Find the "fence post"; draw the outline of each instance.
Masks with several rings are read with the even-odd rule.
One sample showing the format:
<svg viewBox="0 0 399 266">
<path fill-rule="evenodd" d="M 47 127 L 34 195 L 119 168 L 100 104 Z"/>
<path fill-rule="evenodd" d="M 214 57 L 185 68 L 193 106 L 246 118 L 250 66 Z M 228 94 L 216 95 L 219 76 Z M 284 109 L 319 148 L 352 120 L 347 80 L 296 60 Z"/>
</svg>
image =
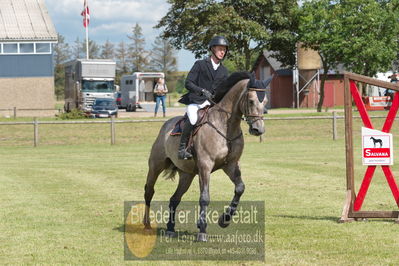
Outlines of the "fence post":
<svg viewBox="0 0 399 266">
<path fill-rule="evenodd" d="M 13 118 L 16 119 L 17 115 L 17 109 L 15 106 L 13 109 Z"/>
<path fill-rule="evenodd" d="M 111 116 L 111 145 L 114 145 L 115 143 L 115 120 L 113 116 Z"/>
<path fill-rule="evenodd" d="M 332 125 L 333 129 L 332 127 L 333 133 L 333 140 L 336 140 L 337 138 L 337 116 L 336 111 L 333 111 L 333 121 Z"/>
<path fill-rule="evenodd" d="M 33 122 L 34 126 L 34 147 L 37 147 L 39 142 L 39 132 L 38 125 L 39 127 L 38 121 L 36 117 L 34 117 L 34 124 Z"/>
</svg>

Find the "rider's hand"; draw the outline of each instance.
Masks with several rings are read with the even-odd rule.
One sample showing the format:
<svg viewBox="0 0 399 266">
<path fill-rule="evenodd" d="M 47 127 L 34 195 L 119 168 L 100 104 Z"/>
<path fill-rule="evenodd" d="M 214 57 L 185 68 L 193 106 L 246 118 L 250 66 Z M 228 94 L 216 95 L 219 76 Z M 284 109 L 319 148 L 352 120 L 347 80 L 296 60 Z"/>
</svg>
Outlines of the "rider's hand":
<svg viewBox="0 0 399 266">
<path fill-rule="evenodd" d="M 212 93 L 207 90 L 203 89 L 201 91 L 203 96 L 204 95 L 208 100 L 212 100 L 213 98 L 213 97 Z"/>
</svg>

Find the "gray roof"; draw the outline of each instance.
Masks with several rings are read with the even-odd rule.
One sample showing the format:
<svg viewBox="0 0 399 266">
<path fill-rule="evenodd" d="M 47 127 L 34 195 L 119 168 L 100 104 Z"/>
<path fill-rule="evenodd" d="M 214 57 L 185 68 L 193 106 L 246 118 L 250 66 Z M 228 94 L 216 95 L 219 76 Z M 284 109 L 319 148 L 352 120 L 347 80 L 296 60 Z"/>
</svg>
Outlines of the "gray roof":
<svg viewBox="0 0 399 266">
<path fill-rule="evenodd" d="M 285 69 L 285 67 L 282 67 L 281 61 L 280 63 L 276 58 L 275 59 L 272 55 L 276 54 L 277 52 L 270 51 L 266 50 L 264 50 L 263 53 L 264 56 L 267 60 L 273 69 L 276 71 L 283 69 Z"/>
<path fill-rule="evenodd" d="M 43 41 L 57 41 L 57 33 L 49 15 L 43 0 L 0 0 L 0 41 Z"/>
<path fill-rule="evenodd" d="M 271 51 L 265 50 L 264 49 L 263 54 L 267 61 L 271 66 L 276 73 L 281 76 L 287 76 L 292 75 L 292 70 L 291 68 L 283 67 L 281 62 L 276 59 L 276 58 L 272 56 L 278 52 L 276 52 Z"/>
</svg>

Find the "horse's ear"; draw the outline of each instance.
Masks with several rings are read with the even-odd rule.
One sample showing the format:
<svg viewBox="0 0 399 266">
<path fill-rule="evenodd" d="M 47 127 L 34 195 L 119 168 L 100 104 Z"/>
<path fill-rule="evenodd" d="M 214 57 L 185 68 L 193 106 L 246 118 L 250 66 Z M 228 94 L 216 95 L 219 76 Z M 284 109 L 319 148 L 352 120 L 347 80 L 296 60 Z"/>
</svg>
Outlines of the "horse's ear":
<svg viewBox="0 0 399 266">
<path fill-rule="evenodd" d="M 268 88 L 266 87 L 270 84 L 274 77 L 274 73 L 273 75 L 265 80 L 262 81 L 263 83 L 264 88 Z"/>
<path fill-rule="evenodd" d="M 247 84 L 247 88 L 256 88 L 256 79 L 255 72 L 254 72 L 249 73 L 248 71 L 248 75 L 249 81 Z"/>
</svg>

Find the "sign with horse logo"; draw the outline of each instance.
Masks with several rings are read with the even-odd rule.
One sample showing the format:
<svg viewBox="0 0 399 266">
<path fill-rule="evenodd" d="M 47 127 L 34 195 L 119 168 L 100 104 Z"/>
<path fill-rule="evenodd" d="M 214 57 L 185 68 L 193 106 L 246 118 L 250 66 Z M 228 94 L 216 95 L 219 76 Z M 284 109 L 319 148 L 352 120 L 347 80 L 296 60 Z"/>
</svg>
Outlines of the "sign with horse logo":
<svg viewBox="0 0 399 266">
<path fill-rule="evenodd" d="M 362 157 L 363 165 L 393 165 L 393 153 L 392 134 L 364 127 L 362 127 Z"/>
</svg>

